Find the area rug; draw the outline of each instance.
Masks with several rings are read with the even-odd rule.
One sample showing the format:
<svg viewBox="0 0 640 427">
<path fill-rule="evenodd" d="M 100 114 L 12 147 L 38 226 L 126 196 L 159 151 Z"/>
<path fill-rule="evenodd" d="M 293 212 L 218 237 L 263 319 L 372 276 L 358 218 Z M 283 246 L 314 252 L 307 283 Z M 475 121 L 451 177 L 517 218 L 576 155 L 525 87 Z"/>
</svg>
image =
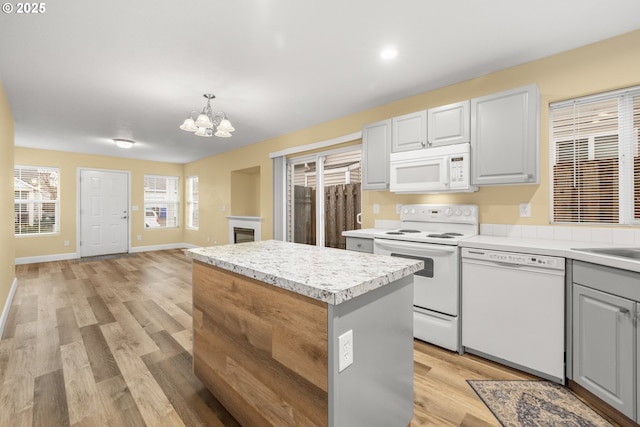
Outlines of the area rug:
<svg viewBox="0 0 640 427">
<path fill-rule="evenodd" d="M 467 380 L 468 383 L 504 427 L 554 426 L 607 427 L 613 426 L 580 400 L 569 390 L 561 385 L 546 381 L 497 381 Z"/>
</svg>

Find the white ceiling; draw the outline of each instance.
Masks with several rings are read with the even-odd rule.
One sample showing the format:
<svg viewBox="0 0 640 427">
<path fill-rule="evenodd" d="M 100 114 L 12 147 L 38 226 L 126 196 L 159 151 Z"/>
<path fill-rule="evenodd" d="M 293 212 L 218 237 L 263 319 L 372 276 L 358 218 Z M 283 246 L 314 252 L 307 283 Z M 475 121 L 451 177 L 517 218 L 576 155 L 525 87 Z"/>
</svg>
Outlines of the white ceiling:
<svg viewBox="0 0 640 427">
<path fill-rule="evenodd" d="M 207 0 L 112 0 L 108 1 L 60 0 L 45 3 L 46 11 L 40 15 L 0 14 L 0 75 L 15 121 L 15 143 L 20 146 L 184 163 L 338 118 L 386 103 L 640 28 L 640 0 L 545 0 L 527 1 L 501 0 L 399 0 L 394 2 L 375 0 Z M 214 93 L 213 110 L 225 112 L 236 129 L 232 138 L 201 138 L 177 128 L 189 112 L 205 106 L 204 92 Z M 397 47 L 398 55 L 393 61 L 382 61 L 378 53 L 388 44 Z M 114 146 L 111 138 L 135 139 L 135 147 L 127 151 Z"/>
</svg>

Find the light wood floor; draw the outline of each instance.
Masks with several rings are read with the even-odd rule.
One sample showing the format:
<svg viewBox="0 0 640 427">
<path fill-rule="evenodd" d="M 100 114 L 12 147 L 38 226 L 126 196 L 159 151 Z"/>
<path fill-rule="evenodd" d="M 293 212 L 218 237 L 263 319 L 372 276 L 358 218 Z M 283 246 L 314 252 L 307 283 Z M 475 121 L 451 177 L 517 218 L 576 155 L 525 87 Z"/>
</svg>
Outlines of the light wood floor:
<svg viewBox="0 0 640 427">
<path fill-rule="evenodd" d="M 87 262 L 65 261 L 17 266 L 18 287 L 0 343 L 0 426 L 231 426 L 239 425 L 192 373 L 191 300 L 191 262 L 178 250 L 138 253 L 119 259 Z M 415 346 L 415 416 L 410 426 L 499 426 L 498 422 L 466 383 L 466 379 L 525 379 L 529 376 L 470 355 L 462 356 L 416 341 Z"/>
</svg>

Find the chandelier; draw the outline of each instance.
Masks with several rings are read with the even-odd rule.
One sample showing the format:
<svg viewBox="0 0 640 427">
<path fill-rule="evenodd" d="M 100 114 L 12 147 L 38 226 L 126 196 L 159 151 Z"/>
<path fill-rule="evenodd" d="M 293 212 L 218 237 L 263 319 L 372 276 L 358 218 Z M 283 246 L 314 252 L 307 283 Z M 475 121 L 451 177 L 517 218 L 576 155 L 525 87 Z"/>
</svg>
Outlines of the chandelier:
<svg viewBox="0 0 640 427">
<path fill-rule="evenodd" d="M 207 99 L 207 103 L 200 114 L 195 110 L 191 112 L 180 127 L 180 129 L 190 132 L 194 132 L 196 136 L 209 137 L 214 135 L 218 137 L 232 137 L 231 133 L 235 130 L 226 116 L 224 112 L 217 112 L 214 114 L 209 102 L 216 97 L 212 94 L 204 94 L 203 96 Z"/>
</svg>

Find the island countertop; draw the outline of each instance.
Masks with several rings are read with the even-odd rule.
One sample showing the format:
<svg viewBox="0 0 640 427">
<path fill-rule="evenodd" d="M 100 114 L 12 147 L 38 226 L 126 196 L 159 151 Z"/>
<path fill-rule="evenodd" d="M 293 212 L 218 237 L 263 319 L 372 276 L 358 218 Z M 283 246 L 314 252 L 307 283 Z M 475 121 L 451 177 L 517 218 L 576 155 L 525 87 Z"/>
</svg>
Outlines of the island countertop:
<svg viewBox="0 0 640 427">
<path fill-rule="evenodd" d="M 403 258 L 369 254 L 330 248 L 272 240 L 190 249 L 185 251 L 186 255 L 195 260 L 273 285 L 306 296 L 331 304 L 337 305 L 416 272 L 423 268 L 423 262 Z"/>
</svg>

